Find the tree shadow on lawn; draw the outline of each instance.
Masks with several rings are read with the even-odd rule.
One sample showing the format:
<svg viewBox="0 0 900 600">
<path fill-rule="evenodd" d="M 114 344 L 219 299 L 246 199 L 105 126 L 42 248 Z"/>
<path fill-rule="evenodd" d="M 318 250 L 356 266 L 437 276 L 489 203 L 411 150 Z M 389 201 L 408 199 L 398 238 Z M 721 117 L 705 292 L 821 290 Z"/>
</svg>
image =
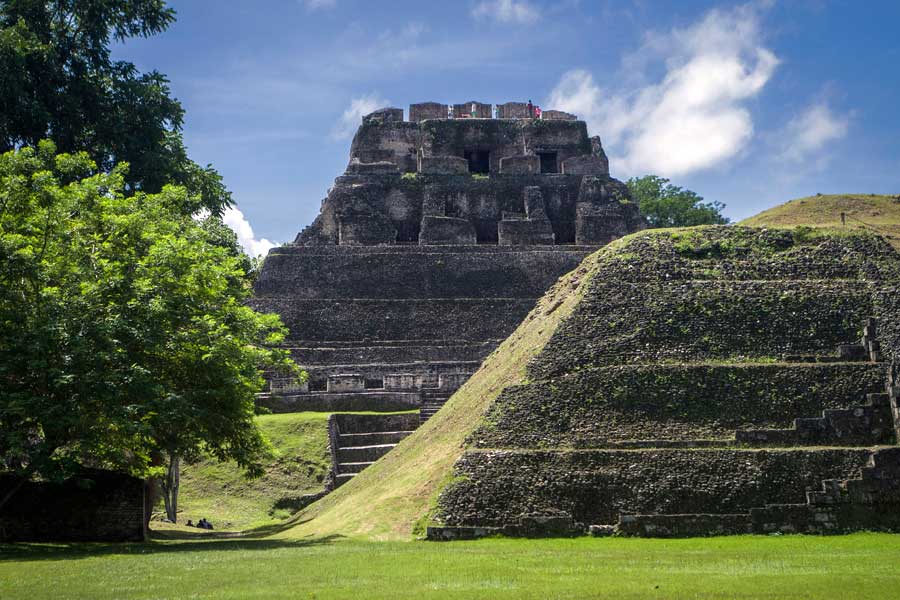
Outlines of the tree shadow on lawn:
<svg viewBox="0 0 900 600">
<path fill-rule="evenodd" d="M 210 534 L 191 534 L 187 532 L 171 532 L 179 535 L 153 536 L 156 538 L 144 543 L 28 543 L 0 544 L 0 562 L 24 562 L 44 560 L 61 560 L 80 559 L 106 555 L 142 555 L 204 551 L 258 551 L 285 548 L 303 548 L 333 544 L 345 536 L 335 535 L 297 540 L 278 540 L 263 538 L 238 538 L 233 536 Z"/>
</svg>

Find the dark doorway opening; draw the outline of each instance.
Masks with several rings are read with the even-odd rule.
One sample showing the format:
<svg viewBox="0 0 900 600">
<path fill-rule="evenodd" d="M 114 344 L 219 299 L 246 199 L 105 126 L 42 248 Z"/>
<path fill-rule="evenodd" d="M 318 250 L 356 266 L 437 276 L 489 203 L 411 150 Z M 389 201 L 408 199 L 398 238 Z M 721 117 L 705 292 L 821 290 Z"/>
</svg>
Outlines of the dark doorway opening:
<svg viewBox="0 0 900 600">
<path fill-rule="evenodd" d="M 557 152 L 537 152 L 540 159 L 540 173 L 558 173 Z"/>
<path fill-rule="evenodd" d="M 490 172 L 490 151 L 464 151 L 464 157 L 468 164 L 470 173 L 487 174 Z"/>
<path fill-rule="evenodd" d="M 394 222 L 397 233 L 396 242 L 401 244 L 408 243 L 418 243 L 420 228 L 420 220 L 409 220 L 409 221 Z"/>
</svg>

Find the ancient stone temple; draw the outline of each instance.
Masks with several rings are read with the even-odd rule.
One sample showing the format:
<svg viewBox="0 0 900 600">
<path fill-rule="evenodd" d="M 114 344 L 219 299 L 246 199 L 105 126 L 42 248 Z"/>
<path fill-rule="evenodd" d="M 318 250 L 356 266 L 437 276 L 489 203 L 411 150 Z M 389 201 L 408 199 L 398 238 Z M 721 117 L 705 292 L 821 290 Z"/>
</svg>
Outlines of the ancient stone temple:
<svg viewBox="0 0 900 600">
<path fill-rule="evenodd" d="M 484 357 L 518 325 L 544 291 L 601 245 L 645 226 L 623 183 L 611 178 L 599 137 L 589 137 L 585 122 L 560 111 L 544 111 L 541 119 L 532 118 L 524 103 L 498 105 L 494 119 L 490 104 L 470 102 L 452 106 L 430 103 L 410 105 L 408 121 L 400 108 L 381 109 L 365 117 L 351 145 L 349 164 L 323 202 L 319 216 L 289 245 L 270 251 L 256 286 L 256 308 L 279 313 L 290 330 L 290 346 L 297 361 L 311 374 L 303 387 L 276 379 L 260 402 L 273 410 L 388 411 L 419 409 L 424 420 L 476 370 Z M 419 422 L 391 423 L 392 431 L 333 431 L 338 462 L 348 466 L 336 475 L 347 478 L 373 461 Z M 340 452 L 353 434 L 365 450 Z"/>
</svg>

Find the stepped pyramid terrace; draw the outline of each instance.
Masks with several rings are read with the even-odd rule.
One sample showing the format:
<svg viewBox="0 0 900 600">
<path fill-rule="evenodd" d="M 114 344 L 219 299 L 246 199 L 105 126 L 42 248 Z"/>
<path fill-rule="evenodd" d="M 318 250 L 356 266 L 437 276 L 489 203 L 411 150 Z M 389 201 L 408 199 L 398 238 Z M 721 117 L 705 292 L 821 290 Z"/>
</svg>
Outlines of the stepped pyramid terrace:
<svg viewBox="0 0 900 600">
<path fill-rule="evenodd" d="M 803 229 L 782 230 L 736 227 L 645 231 L 611 244 L 589 258 L 571 278 L 578 301 L 542 347 L 533 353 L 522 382 L 503 388 L 471 428 L 449 484 L 439 493 L 430 539 L 459 539 L 501 533 L 512 535 L 574 535 L 582 533 L 669 536 L 727 533 L 818 532 L 900 528 L 900 466 L 897 357 L 900 350 L 900 255 L 882 238 L 870 233 Z"/>
<path fill-rule="evenodd" d="M 309 410 L 382 412 L 384 417 L 343 415 L 330 421 L 335 486 L 354 477 L 435 413 L 514 329 L 553 283 L 604 244 L 646 226 L 623 183 L 609 176 L 608 162 L 598 137 L 590 137 L 585 123 L 566 113 L 548 110 L 537 120 L 521 102 L 498 105 L 495 119 L 488 103 L 468 102 L 451 107 L 435 103 L 412 104 L 405 121 L 403 109 L 385 108 L 364 117 L 351 145 L 349 165 L 323 200 L 320 215 L 290 244 L 270 251 L 256 285 L 255 308 L 280 314 L 290 331 L 289 346 L 294 357 L 311 375 L 303 386 L 272 378 L 270 391 L 259 398 L 259 404 L 277 412 Z M 418 410 L 415 416 L 388 413 Z"/>
</svg>

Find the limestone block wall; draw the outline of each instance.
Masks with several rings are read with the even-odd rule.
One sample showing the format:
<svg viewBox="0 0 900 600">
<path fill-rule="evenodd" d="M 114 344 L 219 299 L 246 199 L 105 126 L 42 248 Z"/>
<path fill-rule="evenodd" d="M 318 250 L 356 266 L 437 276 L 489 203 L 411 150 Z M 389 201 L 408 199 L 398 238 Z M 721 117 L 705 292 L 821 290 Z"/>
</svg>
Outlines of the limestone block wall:
<svg viewBox="0 0 900 600">
<path fill-rule="evenodd" d="M 432 175 L 419 173 L 414 177 L 390 175 L 343 176 L 339 178 L 314 223 L 299 234 L 294 243 L 304 246 L 336 245 L 340 243 L 340 223 L 352 218 L 358 222 L 368 219 L 374 232 L 371 244 L 419 243 L 423 216 L 443 216 L 466 219 L 473 224 L 478 244 L 497 244 L 499 224 L 504 212 L 523 213 L 525 189 L 535 187 L 540 190 L 557 245 L 576 245 L 576 223 L 580 211 L 585 213 L 585 207 L 595 207 L 588 213 L 597 221 L 592 225 L 594 233 L 582 234 L 580 243 L 596 246 L 646 226 L 635 204 L 629 203 L 626 185 L 608 177 L 595 178 L 590 186 L 584 186 L 582 175 L 496 174 L 481 179 L 465 175 Z M 388 223 L 392 231 L 383 229 L 383 223 Z"/>
<path fill-rule="evenodd" d="M 15 493 L 0 512 L 0 542 L 110 542 L 143 541 L 145 529 L 144 496 L 144 481 L 126 475 L 107 471 L 90 470 L 61 484 L 45 482 L 27 482 Z M 0 478 L 0 490 L 8 489 L 12 482 L 8 477 Z"/>
<path fill-rule="evenodd" d="M 405 246 L 377 248 L 304 248 L 292 247 L 274 248 L 269 254 L 256 286 L 257 297 L 288 296 L 295 298 L 367 298 L 378 297 L 386 299 L 495 297 L 502 298 L 538 298 L 561 275 L 575 268 L 594 248 L 589 246 L 561 248 L 535 246 L 512 249 L 491 247 L 424 248 Z"/>
<path fill-rule="evenodd" d="M 895 442 L 897 403 L 887 392 L 889 361 L 897 360 L 898 284 L 900 280 L 900 256 L 882 239 L 868 234 L 710 227 L 679 231 L 643 232 L 588 258 L 580 302 L 528 365 L 528 383 L 503 389 L 468 440 L 468 449 L 456 465 L 454 482 L 439 496 L 437 520 L 447 526 L 496 527 L 519 535 L 537 529 L 585 531 L 585 526 L 619 524 L 621 532 L 660 532 L 820 531 L 873 526 L 900 527 L 900 463 L 878 447 Z"/>
<path fill-rule="evenodd" d="M 471 435 L 472 445 L 483 448 L 548 447 L 589 448 L 636 440 L 657 441 L 734 440 L 736 430 L 750 428 L 790 428 L 797 417 L 815 417 L 828 409 L 840 409 L 862 403 L 868 393 L 883 392 L 886 369 L 884 364 L 874 363 L 809 365 L 763 364 L 722 365 L 711 364 L 618 366 L 589 369 L 533 384 L 506 388 L 491 408 L 482 426 Z"/>
<path fill-rule="evenodd" d="M 856 477 L 871 455 L 869 449 L 851 448 L 846 449 L 783 449 L 779 450 L 693 449 L 546 451 L 521 452 L 512 450 L 467 452 L 456 465 L 457 480 L 442 495 L 439 506 L 445 523 L 451 525 L 480 525 L 495 526 L 515 522 L 520 515 L 564 511 L 583 524 L 616 524 L 620 513 L 660 513 L 665 514 L 742 512 L 771 503 L 804 503 L 807 489 L 819 489 L 822 480 Z"/>
</svg>

